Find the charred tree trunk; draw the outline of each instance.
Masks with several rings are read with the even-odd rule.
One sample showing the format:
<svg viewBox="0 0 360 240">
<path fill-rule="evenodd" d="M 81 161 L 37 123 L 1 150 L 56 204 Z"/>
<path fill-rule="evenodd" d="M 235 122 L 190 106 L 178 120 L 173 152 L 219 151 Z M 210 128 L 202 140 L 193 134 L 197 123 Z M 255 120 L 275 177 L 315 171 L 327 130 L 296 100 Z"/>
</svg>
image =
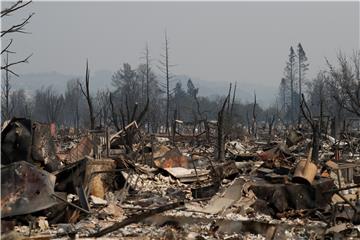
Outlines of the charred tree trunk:
<svg viewBox="0 0 360 240">
<path fill-rule="evenodd" d="M 229 99 L 227 103 L 227 113 L 230 113 L 230 100 L 232 85 L 232 83 L 230 83 L 228 94 L 228 97 Z"/>
<path fill-rule="evenodd" d="M 124 133 L 125 131 L 125 141 L 126 149 L 128 153 L 133 151 L 133 147 L 134 139 L 135 135 L 138 130 L 138 129 L 131 128 L 127 129 L 124 127 L 135 121 L 136 122 L 138 126 L 140 126 L 144 118 L 149 106 L 149 99 L 148 97 L 145 105 L 144 108 L 136 118 L 138 108 L 138 104 L 137 103 L 135 104 L 131 114 L 130 116 L 130 109 L 128 105 L 128 101 L 126 101 L 125 105 L 126 103 L 127 114 L 126 119 L 121 107 L 120 109 L 120 113 L 122 118 Z"/>
<path fill-rule="evenodd" d="M 110 109 L 111 109 L 112 121 L 117 131 L 120 131 L 120 127 L 119 127 L 117 115 L 115 111 L 113 101 L 112 94 L 110 91 L 109 95 Z"/>
<path fill-rule="evenodd" d="M 169 120 L 170 102 L 170 83 L 169 68 L 168 49 L 168 41 L 166 31 L 165 34 L 165 62 L 166 80 L 166 131 L 164 132 L 169 133 Z"/>
<path fill-rule="evenodd" d="M 269 133 L 268 143 L 270 143 L 272 139 L 272 132 L 275 120 L 275 115 L 272 115 L 272 117 L 269 122 L 269 128 L 268 135 Z"/>
<path fill-rule="evenodd" d="M 218 120 L 217 139 L 217 157 L 218 161 L 224 161 L 225 159 L 225 142 L 224 123 L 224 119 L 225 107 L 229 99 L 229 94 L 224 101 L 224 102 L 221 109 L 218 113 Z"/>
<path fill-rule="evenodd" d="M 176 131 L 176 127 L 177 121 L 176 123 L 177 117 L 177 111 L 175 108 L 174 113 L 173 119 L 172 130 L 172 142 L 175 147 L 175 139 Z"/>
<path fill-rule="evenodd" d="M 211 141 L 210 138 L 211 138 L 210 133 L 210 127 L 208 122 L 207 119 L 204 119 L 204 125 L 206 133 L 206 141 L 209 145 Z"/>
<path fill-rule="evenodd" d="M 233 116 L 233 112 L 235 101 L 236 93 L 236 89 L 237 85 L 236 82 L 235 82 L 232 101 L 231 105 L 230 114 L 231 121 Z"/>
<path fill-rule="evenodd" d="M 302 113 L 304 117 L 310 125 L 313 133 L 312 140 L 312 160 L 313 160 L 315 164 L 317 164 L 319 160 L 319 156 L 320 138 L 320 134 L 319 123 L 318 121 L 313 119 L 312 116 L 311 112 L 305 100 L 304 95 L 302 95 L 302 101 L 300 106 L 301 108 Z"/>
<path fill-rule="evenodd" d="M 291 99 L 291 108 L 290 112 L 291 118 L 291 123 L 294 124 L 294 106 L 295 108 L 294 101 L 294 87 L 293 70 L 293 65 L 291 65 L 290 70 L 290 83 Z"/>
<path fill-rule="evenodd" d="M 4 95 L 3 101 L 5 101 L 5 109 L 2 111 L 3 113 L 2 119 L 5 120 L 10 119 L 10 112 L 9 99 L 11 86 L 10 83 L 9 71 L 6 71 L 5 69 L 5 75 L 4 82 L 2 86 L 3 97 Z M 5 65 L 8 65 L 8 52 L 6 55 L 5 61 Z"/>
<path fill-rule="evenodd" d="M 150 58 L 148 45 L 146 45 L 145 55 L 146 63 L 146 97 L 147 101 L 149 100 L 150 96 L 149 84 L 150 76 Z M 146 120 L 147 124 L 147 131 L 149 134 L 150 127 L 150 123 L 148 115 Z"/>
<path fill-rule="evenodd" d="M 249 136 L 251 135 L 251 128 L 250 123 L 249 112 L 247 109 L 246 114 L 247 124 L 247 128 Z"/>
<path fill-rule="evenodd" d="M 257 101 L 256 100 L 256 93 L 254 93 L 254 102 L 252 112 L 253 119 L 252 120 L 252 133 L 254 138 L 258 137 L 257 136 L 257 125 L 256 110 Z"/>
<path fill-rule="evenodd" d="M 90 72 L 88 66 L 88 60 L 86 63 L 85 86 L 85 90 L 82 85 L 79 81 L 79 85 L 81 90 L 87 101 L 89 110 L 90 125 L 90 129 L 93 130 L 95 127 L 95 119 L 93 111 L 93 106 L 91 97 L 90 92 L 90 82 L 89 80 L 90 76 Z"/>
<path fill-rule="evenodd" d="M 312 161 L 313 159 L 314 163 L 318 163 L 319 159 L 320 140 L 320 131 L 319 122 L 315 120 L 314 122 L 313 120 L 313 128 L 312 126 L 313 133 L 312 142 L 313 140 L 312 147 Z"/>
</svg>

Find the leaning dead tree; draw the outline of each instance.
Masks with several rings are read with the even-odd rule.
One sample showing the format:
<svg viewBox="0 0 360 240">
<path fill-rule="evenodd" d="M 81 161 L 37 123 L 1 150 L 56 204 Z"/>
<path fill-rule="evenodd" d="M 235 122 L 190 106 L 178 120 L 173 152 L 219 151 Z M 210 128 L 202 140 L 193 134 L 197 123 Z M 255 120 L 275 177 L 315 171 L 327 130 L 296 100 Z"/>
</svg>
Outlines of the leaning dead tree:
<svg viewBox="0 0 360 240">
<path fill-rule="evenodd" d="M 16 53 L 11 50 L 11 48 L 14 42 L 10 35 L 17 33 L 29 33 L 25 31 L 25 26 L 28 24 L 34 13 L 30 13 L 27 17 L 20 22 L 16 24 L 6 27 L 2 28 L 0 38 L 1 36 L 2 45 L 6 47 L 1 49 L 1 56 L 6 53 Z M 21 0 L 11 4 L 8 8 L 1 10 L 1 20 L 3 26 L 6 18 L 10 16 L 17 12 L 21 9 L 29 5 L 32 1 L 24 2 Z M 21 63 L 27 63 L 32 54 L 20 60 L 10 62 L 12 61 L 3 61 L 1 65 L 1 69 L 14 75 L 19 76 L 11 68 Z M 9 41 L 6 45 L 4 42 L 4 38 L 6 38 L 9 37 Z"/>
<path fill-rule="evenodd" d="M 92 100 L 90 92 L 90 71 L 88 67 L 88 59 L 86 63 L 86 64 L 85 83 L 81 83 L 79 80 L 78 83 L 83 94 L 86 99 L 88 106 L 89 110 L 90 126 L 90 130 L 93 130 L 95 127 L 95 118 L 94 113 Z M 85 84 L 85 87 L 82 85 Z"/>
</svg>

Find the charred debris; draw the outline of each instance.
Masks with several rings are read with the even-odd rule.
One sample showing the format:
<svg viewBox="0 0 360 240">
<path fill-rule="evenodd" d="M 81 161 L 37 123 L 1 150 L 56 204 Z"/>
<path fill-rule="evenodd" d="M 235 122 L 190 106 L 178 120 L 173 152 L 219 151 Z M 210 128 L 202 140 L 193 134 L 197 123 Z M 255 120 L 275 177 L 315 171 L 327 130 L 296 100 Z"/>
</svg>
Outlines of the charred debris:
<svg viewBox="0 0 360 240">
<path fill-rule="evenodd" d="M 134 121 L 118 131 L 109 128 L 76 132 L 72 128 L 57 130 L 54 124 L 44 124 L 21 118 L 14 118 L 4 123 L 1 132 L 1 230 L 4 238 L 15 239 L 90 238 L 157 239 L 339 239 L 345 237 L 359 237 L 360 208 L 359 191 L 360 176 L 359 165 L 359 133 L 350 129 L 338 139 L 319 131 L 318 119 L 306 114 L 306 107 L 302 106 L 307 121 L 298 129 L 279 126 L 271 130 L 258 127 L 256 136 L 245 136 L 237 139 L 231 138 L 226 129 L 224 110 L 227 98 L 218 115 L 218 121 L 192 123 L 191 127 L 179 120 L 174 120 L 169 133 L 149 134 Z M 191 129 L 195 123 L 200 132 L 195 134 Z"/>
<path fill-rule="evenodd" d="M 174 80 L 167 31 L 164 35 L 164 47 L 158 67 L 166 82 L 160 84 L 152 67 L 148 44 L 142 57 L 144 62 L 134 69 L 127 62 L 111 77 L 115 91 L 98 91 L 96 98 L 91 93 L 89 64 L 86 60 L 85 80 L 71 79 L 67 84 L 68 97 L 57 94 L 51 86 L 37 91 L 34 99 L 29 100 L 22 89 L 12 91 L 10 76 L 18 76 L 13 67 L 29 61 L 31 54 L 24 58 L 13 57 L 13 34 L 28 33 L 25 28 L 35 14 L 31 12 L 27 17 L 3 29 L 0 37 L 3 41 L 1 71 L 5 72 L 2 84 L 1 127 L 1 238 L 6 239 L 31 239 L 35 240 L 80 238 L 147 239 L 360 239 L 360 165 L 360 51 L 354 51 L 353 57 L 348 58 L 340 52 L 337 57 L 339 65 L 335 66 L 326 59 L 327 69 L 320 71 L 315 79 L 307 84 L 309 107 L 303 95 L 308 67 L 307 57 L 300 42 L 295 50 L 291 46 L 279 89 L 279 97 L 275 106 L 263 111 L 265 116 L 257 116 L 257 98 L 254 92 L 254 102 L 235 110 L 236 84 L 230 85 L 228 95 L 211 102 L 199 96 L 199 91 L 189 78 L 187 92 L 183 91 L 180 80 L 173 90 L 170 83 Z M 1 21 L 6 19 L 32 3 L 18 0 L 1 9 Z M 66 118 L 66 122 L 58 122 L 60 116 Z M 11 118 L 21 115 L 28 118 Z M 69 126 L 71 121 L 72 129 L 59 126 Z M 202 104 L 208 105 L 204 110 Z"/>
</svg>

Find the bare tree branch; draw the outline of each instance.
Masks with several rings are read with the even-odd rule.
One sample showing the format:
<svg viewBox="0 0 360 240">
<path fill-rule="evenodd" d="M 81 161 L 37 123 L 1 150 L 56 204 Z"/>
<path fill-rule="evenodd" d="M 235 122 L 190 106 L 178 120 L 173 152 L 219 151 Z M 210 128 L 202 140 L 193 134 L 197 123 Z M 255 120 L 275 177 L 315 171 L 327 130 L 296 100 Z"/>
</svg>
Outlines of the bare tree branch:
<svg viewBox="0 0 360 240">
<path fill-rule="evenodd" d="M 8 8 L 5 8 L 5 9 L 1 11 L 1 17 L 7 16 L 8 15 L 13 12 L 26 6 L 32 2 L 33 1 L 30 1 L 23 3 L 23 1 L 21 0 L 16 2 Z M 23 5 L 20 5 L 21 4 Z"/>
<path fill-rule="evenodd" d="M 12 26 L 9 28 L 5 30 L 2 30 L 1 33 L 0 37 L 2 37 L 7 34 L 10 33 L 16 33 L 14 32 L 23 33 L 28 33 L 23 30 L 25 25 L 29 23 L 30 18 L 35 14 L 33 13 L 32 12 L 29 16 L 20 23 Z"/>
<path fill-rule="evenodd" d="M 24 27 L 28 24 L 34 13 L 30 13 L 29 16 L 28 16 L 19 23 L 15 24 L 8 28 L 3 30 L 3 28 L 1 31 L 0 38 L 3 38 L 5 35 L 13 33 L 29 33 L 25 31 L 24 32 Z M 24 2 L 20 0 L 11 5 L 11 6 L 1 11 L 1 19 L 3 23 L 4 21 L 4 17 L 8 16 L 16 11 L 25 7 L 31 3 L 33 1 Z M 30 55 L 24 59 L 9 63 L 8 61 L 5 65 L 1 65 L 1 70 L 4 70 L 16 76 L 20 76 L 14 72 L 10 67 L 21 63 L 27 63 L 29 58 L 33 55 L 32 54 Z M 13 40 L 14 39 L 10 39 L 10 41 L 6 46 L 5 48 L 1 50 L 1 55 L 5 53 L 5 52 L 10 53 L 15 53 L 12 51 L 10 51 L 10 46 L 12 46 Z"/>
<path fill-rule="evenodd" d="M 1 66 L 1 70 L 8 70 L 8 68 L 14 65 L 16 65 L 20 63 L 28 63 L 28 59 L 34 54 L 30 54 L 29 56 L 22 60 L 20 60 L 16 62 L 8 63 L 3 66 Z M 15 75 L 17 75 L 16 73 Z"/>
<path fill-rule="evenodd" d="M 10 41 L 8 45 L 1 51 L 1 55 L 6 52 L 7 52 L 7 51 L 12 43 L 13 41 L 13 39 L 10 39 Z"/>
</svg>

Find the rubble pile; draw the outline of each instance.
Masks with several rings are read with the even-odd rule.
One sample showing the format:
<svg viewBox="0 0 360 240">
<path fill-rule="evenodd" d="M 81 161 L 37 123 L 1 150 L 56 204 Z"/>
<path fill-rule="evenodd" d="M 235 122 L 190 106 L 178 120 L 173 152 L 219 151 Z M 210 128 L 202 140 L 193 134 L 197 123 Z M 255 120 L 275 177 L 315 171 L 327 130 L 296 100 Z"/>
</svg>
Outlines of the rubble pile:
<svg viewBox="0 0 360 240">
<path fill-rule="evenodd" d="M 143 239 L 339 239 L 347 237 L 360 238 L 360 203 L 359 196 L 360 171 L 359 138 L 355 136 L 349 139 L 336 140 L 331 136 L 323 134 L 317 160 L 314 162 L 311 133 L 292 130 L 283 133 L 286 137 L 273 136 L 271 141 L 262 138 L 227 139 L 225 143 L 225 160 L 220 161 L 215 157 L 217 148 L 203 136 L 180 135 L 172 136 L 145 133 L 133 123 L 117 133 L 106 130 L 93 130 L 75 134 L 74 131 L 58 131 L 54 134 L 50 125 L 14 118 L 4 124 L 1 131 L 2 148 L 1 173 L 1 229 L 4 239 L 45 239 L 88 238 Z M 130 129 L 132 134 L 131 146 L 127 145 Z"/>
</svg>

